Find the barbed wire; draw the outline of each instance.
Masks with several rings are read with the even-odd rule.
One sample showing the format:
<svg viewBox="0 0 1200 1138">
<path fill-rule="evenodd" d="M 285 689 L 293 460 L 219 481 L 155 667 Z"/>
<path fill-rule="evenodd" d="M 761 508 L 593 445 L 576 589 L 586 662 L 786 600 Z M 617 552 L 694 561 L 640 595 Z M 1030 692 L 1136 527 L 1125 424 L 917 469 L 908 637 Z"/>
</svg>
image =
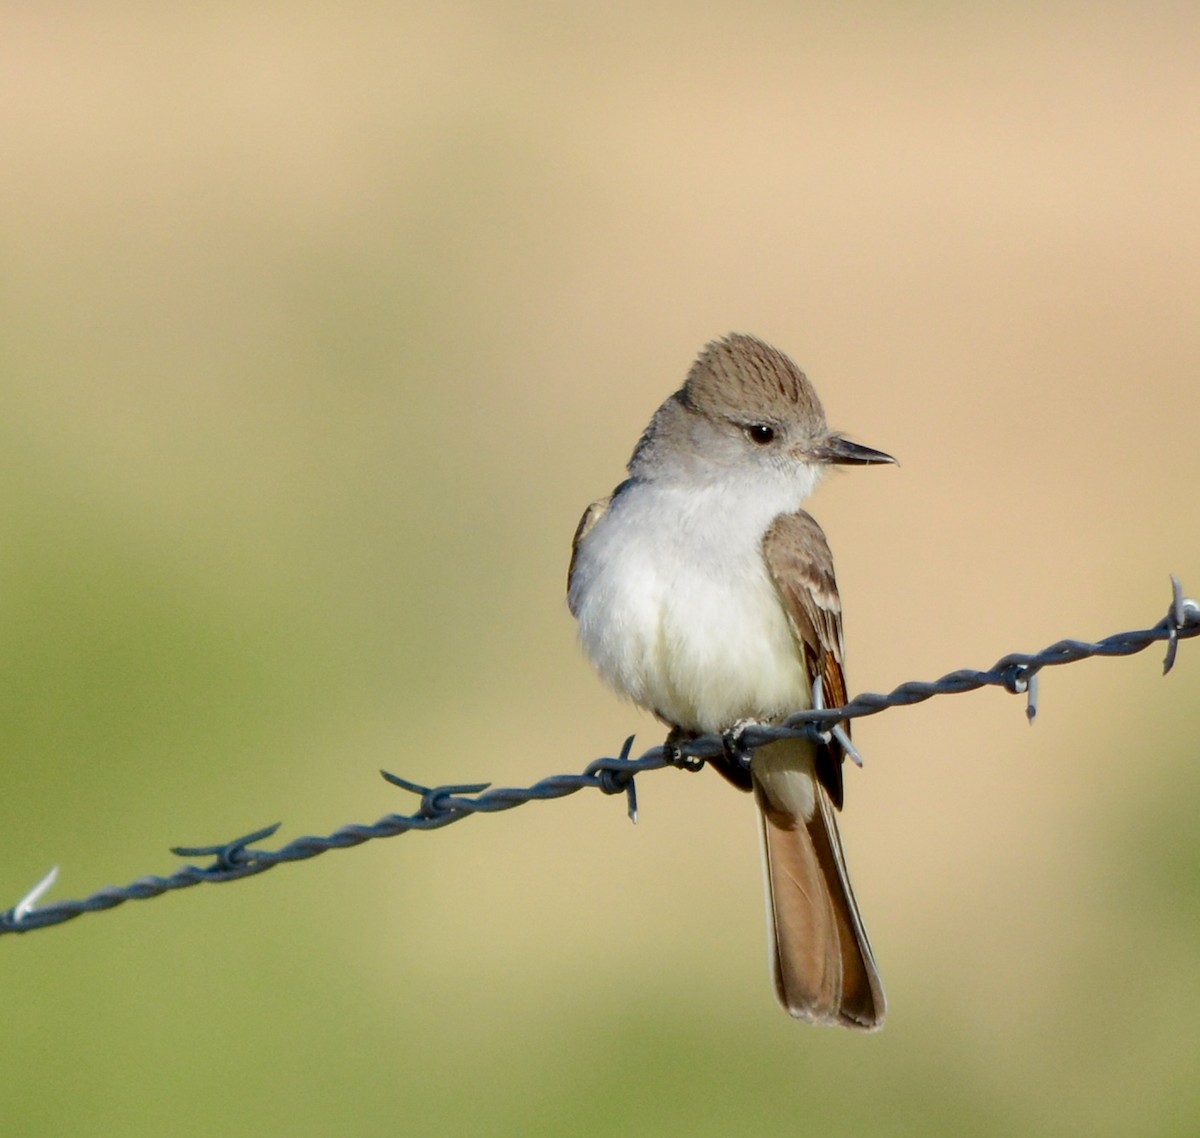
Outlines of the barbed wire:
<svg viewBox="0 0 1200 1138">
<path fill-rule="evenodd" d="M 1173 599 L 1167 616 L 1151 628 L 1118 633 L 1096 642 L 1062 640 L 1035 654 L 1007 654 L 986 671 L 960 669 L 931 682 L 909 681 L 884 694 L 864 693 L 840 708 L 823 707 L 817 690 L 814 709 L 796 713 L 778 725 L 748 725 L 726 736 L 707 735 L 681 743 L 662 743 L 632 758 L 633 735 L 628 738 L 617 756 L 597 758 L 581 774 L 551 776 L 524 788 L 491 788 L 489 783 L 427 787 L 383 771 L 386 781 L 421 798 L 413 814 L 388 814 L 373 824 L 348 824 L 326 836 L 302 836 L 273 851 L 254 847 L 277 833 L 278 823 L 218 845 L 171 848 L 176 857 L 213 859 L 208 865 L 186 864 L 168 877 L 145 875 L 128 884 L 101 889 L 85 898 L 40 906 L 39 901 L 55 883 L 59 870 L 53 869 L 14 906 L 0 914 L 0 934 L 25 933 L 65 922 L 86 913 L 108 910 L 132 900 L 144 900 L 198 884 L 228 882 L 254 876 L 275 867 L 407 832 L 438 829 L 479 813 L 495 813 L 534 801 L 557 799 L 588 788 L 626 796 L 631 819 L 637 820 L 636 775 L 670 766 L 695 772 L 718 756 L 747 765 L 754 748 L 780 738 L 836 736 L 856 762 L 862 762 L 840 723 L 878 713 L 888 708 L 913 705 L 939 695 L 963 693 L 991 686 L 1027 696 L 1026 714 L 1031 723 L 1037 712 L 1037 676 L 1042 669 L 1094 657 L 1128 656 L 1165 641 L 1168 645 L 1163 672 L 1171 671 L 1180 641 L 1200 635 L 1200 605 L 1184 595 L 1178 578 L 1172 577 Z"/>
</svg>

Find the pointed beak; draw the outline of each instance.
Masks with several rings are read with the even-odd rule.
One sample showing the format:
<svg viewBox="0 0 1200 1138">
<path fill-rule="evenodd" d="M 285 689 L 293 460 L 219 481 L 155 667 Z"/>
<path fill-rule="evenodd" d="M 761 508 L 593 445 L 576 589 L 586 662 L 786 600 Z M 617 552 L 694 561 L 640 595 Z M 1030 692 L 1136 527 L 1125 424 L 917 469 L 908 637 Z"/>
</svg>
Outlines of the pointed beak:
<svg viewBox="0 0 1200 1138">
<path fill-rule="evenodd" d="M 814 448 L 810 453 L 810 457 L 825 463 L 845 465 L 859 465 L 893 463 L 898 462 L 895 458 L 885 453 L 851 441 L 837 435 L 831 435 L 825 441 Z"/>
</svg>

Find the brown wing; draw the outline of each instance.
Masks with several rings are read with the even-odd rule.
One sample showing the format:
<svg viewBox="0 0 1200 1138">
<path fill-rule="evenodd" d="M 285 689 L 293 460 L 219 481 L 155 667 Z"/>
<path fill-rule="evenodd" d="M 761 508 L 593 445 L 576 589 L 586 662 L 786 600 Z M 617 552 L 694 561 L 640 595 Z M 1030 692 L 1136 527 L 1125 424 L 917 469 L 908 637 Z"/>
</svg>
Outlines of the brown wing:
<svg viewBox="0 0 1200 1138">
<path fill-rule="evenodd" d="M 815 520 L 805 510 L 778 517 L 763 538 L 763 554 L 769 572 L 783 602 L 810 679 L 822 678 L 825 706 L 840 706 L 848 700 L 843 668 L 844 655 L 841 610 L 832 557 L 825 535 Z M 841 769 L 843 749 L 835 742 L 818 752 L 817 773 L 836 807 L 840 809 L 843 801 Z M 849 732 L 848 720 L 841 725 Z"/>
<path fill-rule="evenodd" d="M 574 534 L 568 572 L 567 587 L 569 599 L 571 581 L 573 576 L 580 545 L 582 541 L 607 510 L 612 500 L 613 494 L 592 503 L 584 512 Z M 572 606 L 572 615 L 578 615 Z"/>
</svg>

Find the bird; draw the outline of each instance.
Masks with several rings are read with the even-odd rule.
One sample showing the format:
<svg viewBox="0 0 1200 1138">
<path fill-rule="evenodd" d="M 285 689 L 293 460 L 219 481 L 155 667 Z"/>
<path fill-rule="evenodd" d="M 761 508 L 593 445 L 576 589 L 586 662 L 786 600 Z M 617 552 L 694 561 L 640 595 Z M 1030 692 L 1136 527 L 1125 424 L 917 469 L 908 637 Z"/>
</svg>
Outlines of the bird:
<svg viewBox="0 0 1200 1138">
<path fill-rule="evenodd" d="M 679 388 L 656 411 L 633 449 L 624 482 L 585 510 L 572 542 L 567 594 L 583 651 L 604 681 L 669 727 L 668 748 L 709 732 L 737 740 L 748 725 L 777 723 L 793 712 L 846 704 L 842 611 L 829 544 L 816 520 L 801 507 L 830 466 L 895 463 L 895 459 L 829 429 L 819 396 L 802 370 L 783 352 L 751 334 L 733 333 L 705 345 Z M 760 820 L 774 988 L 781 1006 L 796 1019 L 868 1030 L 881 1028 L 887 1008 L 882 983 L 850 882 L 836 818 L 843 805 L 842 768 L 849 744 L 849 721 L 819 739 L 783 738 L 754 748 L 748 771 L 731 753 L 711 761 L 736 787 L 752 792 Z"/>
</svg>

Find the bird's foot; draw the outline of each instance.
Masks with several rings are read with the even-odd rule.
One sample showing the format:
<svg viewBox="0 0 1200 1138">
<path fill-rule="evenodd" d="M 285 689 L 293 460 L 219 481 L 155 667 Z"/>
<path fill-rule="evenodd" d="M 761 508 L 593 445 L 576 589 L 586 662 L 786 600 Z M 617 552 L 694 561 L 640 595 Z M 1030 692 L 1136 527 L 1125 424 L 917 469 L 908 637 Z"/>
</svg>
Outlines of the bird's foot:
<svg viewBox="0 0 1200 1138">
<path fill-rule="evenodd" d="M 696 737 L 695 733 L 686 731 L 678 727 L 672 727 L 663 745 L 665 759 L 671 766 L 694 773 L 700 771 L 705 766 L 706 760 L 697 756 L 683 754 L 682 746 Z"/>
</svg>

